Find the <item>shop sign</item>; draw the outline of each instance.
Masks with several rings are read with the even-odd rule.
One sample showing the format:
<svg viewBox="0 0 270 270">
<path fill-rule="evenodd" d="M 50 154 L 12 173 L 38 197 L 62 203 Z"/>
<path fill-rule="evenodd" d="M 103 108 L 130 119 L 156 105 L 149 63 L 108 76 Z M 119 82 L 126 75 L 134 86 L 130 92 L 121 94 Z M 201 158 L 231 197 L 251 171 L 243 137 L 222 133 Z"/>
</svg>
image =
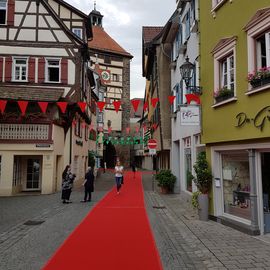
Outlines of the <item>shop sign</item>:
<svg viewBox="0 0 270 270">
<path fill-rule="evenodd" d="M 180 110 L 180 121 L 181 125 L 192 125 L 197 126 L 195 125 L 200 125 L 200 110 L 199 106 L 188 106 L 186 107 L 181 107 Z"/>
<path fill-rule="evenodd" d="M 36 144 L 36 147 L 39 148 L 50 148 L 51 145 L 49 144 Z"/>
<path fill-rule="evenodd" d="M 246 113 L 242 112 L 236 115 L 236 119 L 237 123 L 236 122 L 236 127 L 242 127 L 246 124 L 253 124 L 253 126 L 259 129 L 261 130 L 262 132 L 267 122 L 269 122 L 270 124 L 270 106 L 267 106 L 258 111 L 257 114 L 253 116 L 255 117 L 250 118 Z"/>
</svg>

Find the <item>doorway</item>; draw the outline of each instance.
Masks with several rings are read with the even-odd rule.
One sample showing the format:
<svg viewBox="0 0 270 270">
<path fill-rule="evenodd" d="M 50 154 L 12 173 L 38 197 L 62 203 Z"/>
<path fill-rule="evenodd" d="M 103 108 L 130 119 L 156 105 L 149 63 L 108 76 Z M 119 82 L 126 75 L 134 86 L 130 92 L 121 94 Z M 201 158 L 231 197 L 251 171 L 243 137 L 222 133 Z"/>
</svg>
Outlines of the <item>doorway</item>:
<svg viewBox="0 0 270 270">
<path fill-rule="evenodd" d="M 263 199 L 264 227 L 264 232 L 266 233 L 270 233 L 270 153 L 266 152 L 261 154 L 262 177 L 262 183 Z"/>
<path fill-rule="evenodd" d="M 41 160 L 37 158 L 29 158 L 31 159 L 27 159 L 27 169 L 26 186 L 26 190 L 40 190 L 40 183 L 41 165 Z"/>
</svg>

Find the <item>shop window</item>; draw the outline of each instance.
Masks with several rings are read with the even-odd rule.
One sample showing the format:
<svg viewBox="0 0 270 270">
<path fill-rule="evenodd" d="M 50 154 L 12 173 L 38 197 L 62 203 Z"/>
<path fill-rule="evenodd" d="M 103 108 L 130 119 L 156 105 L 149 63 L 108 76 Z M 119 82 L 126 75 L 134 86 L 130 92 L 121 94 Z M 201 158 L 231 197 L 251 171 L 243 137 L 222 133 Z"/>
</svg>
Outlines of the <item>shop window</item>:
<svg viewBox="0 0 270 270">
<path fill-rule="evenodd" d="M 221 155 L 222 159 L 222 169 L 223 189 L 224 209 L 224 213 L 232 215 L 241 218 L 249 220 L 251 219 L 250 192 L 250 184 L 249 163 L 248 152 L 240 152 L 238 153 L 224 153 Z"/>
<path fill-rule="evenodd" d="M 46 59 L 46 82 L 59 83 L 60 81 L 60 59 Z"/>
<path fill-rule="evenodd" d="M 7 14 L 7 0 L 0 0 L 0 25 L 4 25 L 6 24 Z"/>
<path fill-rule="evenodd" d="M 28 59 L 26 58 L 13 58 L 13 81 L 27 81 L 28 74 Z"/>
</svg>

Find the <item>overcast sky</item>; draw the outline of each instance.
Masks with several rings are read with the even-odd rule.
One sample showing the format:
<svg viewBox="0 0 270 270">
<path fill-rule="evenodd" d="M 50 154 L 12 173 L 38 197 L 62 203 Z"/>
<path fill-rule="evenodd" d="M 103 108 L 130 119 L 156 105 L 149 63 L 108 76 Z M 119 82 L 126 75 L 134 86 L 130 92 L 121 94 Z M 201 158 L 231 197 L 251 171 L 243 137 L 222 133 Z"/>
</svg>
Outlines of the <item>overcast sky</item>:
<svg viewBox="0 0 270 270">
<path fill-rule="evenodd" d="M 176 0 L 96 0 L 96 8 L 103 16 L 103 26 L 105 31 L 120 44 L 123 48 L 134 56 L 131 63 L 131 98 L 144 97 L 145 80 L 142 76 L 141 60 L 142 58 L 142 26 L 164 26 L 172 14 L 176 7 Z M 94 0 L 65 0 L 87 14 L 89 14 L 94 7 Z"/>
</svg>

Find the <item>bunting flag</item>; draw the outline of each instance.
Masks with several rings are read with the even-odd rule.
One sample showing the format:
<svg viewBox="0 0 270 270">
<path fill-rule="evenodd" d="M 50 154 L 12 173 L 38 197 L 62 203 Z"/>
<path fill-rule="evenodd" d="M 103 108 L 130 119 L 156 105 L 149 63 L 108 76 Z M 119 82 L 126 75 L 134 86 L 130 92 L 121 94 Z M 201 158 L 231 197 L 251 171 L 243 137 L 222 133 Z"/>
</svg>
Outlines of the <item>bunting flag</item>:
<svg viewBox="0 0 270 270">
<path fill-rule="evenodd" d="M 153 107 L 154 108 L 155 108 L 159 100 L 158 98 L 153 98 L 151 99 L 151 103 Z"/>
<path fill-rule="evenodd" d="M 169 101 L 170 105 L 172 105 L 176 97 L 177 96 L 168 96 Z"/>
<path fill-rule="evenodd" d="M 67 106 L 67 102 L 57 102 L 57 104 L 63 114 L 64 112 L 65 114 Z"/>
<path fill-rule="evenodd" d="M 130 127 L 127 127 L 126 130 L 126 134 L 129 134 L 130 132 Z"/>
<path fill-rule="evenodd" d="M 85 102 L 77 102 L 77 103 L 80 108 L 83 114 L 85 111 L 87 103 Z"/>
<path fill-rule="evenodd" d="M 75 126 L 76 126 L 77 122 L 75 119 L 72 121 L 72 125 Z"/>
<path fill-rule="evenodd" d="M 154 123 L 152 126 L 154 130 L 156 130 L 158 125 L 157 123 Z"/>
<path fill-rule="evenodd" d="M 144 111 L 148 110 L 149 106 L 147 102 L 145 104 L 144 102 L 143 111 L 146 112 Z"/>
<path fill-rule="evenodd" d="M 140 102 L 140 100 L 138 99 L 136 100 L 131 100 L 132 105 L 135 112 L 137 112 Z"/>
<path fill-rule="evenodd" d="M 139 132 L 140 127 L 136 126 L 135 129 L 136 129 L 136 133 L 140 133 Z"/>
<path fill-rule="evenodd" d="M 117 114 L 119 110 L 121 105 L 121 101 L 114 101 L 113 104 L 116 112 Z"/>
<path fill-rule="evenodd" d="M 108 133 L 110 134 L 112 132 L 112 128 L 110 127 L 108 127 Z"/>
<path fill-rule="evenodd" d="M 185 96 L 188 104 L 191 104 L 192 100 L 193 101 L 197 104 L 199 104 L 197 105 L 201 104 L 199 96 L 198 96 L 194 94 L 186 94 Z"/>
<path fill-rule="evenodd" d="M 106 104 L 105 102 L 98 101 L 97 104 L 98 107 L 100 112 L 101 112 Z"/>
<path fill-rule="evenodd" d="M 38 104 L 42 112 L 45 114 L 47 109 L 48 103 L 49 102 L 38 102 Z"/>
<path fill-rule="evenodd" d="M 28 105 L 28 101 L 18 101 L 18 104 L 23 116 L 24 116 Z"/>
<path fill-rule="evenodd" d="M 3 114 L 4 113 L 7 102 L 6 100 L 0 100 L 0 112 Z"/>
</svg>

